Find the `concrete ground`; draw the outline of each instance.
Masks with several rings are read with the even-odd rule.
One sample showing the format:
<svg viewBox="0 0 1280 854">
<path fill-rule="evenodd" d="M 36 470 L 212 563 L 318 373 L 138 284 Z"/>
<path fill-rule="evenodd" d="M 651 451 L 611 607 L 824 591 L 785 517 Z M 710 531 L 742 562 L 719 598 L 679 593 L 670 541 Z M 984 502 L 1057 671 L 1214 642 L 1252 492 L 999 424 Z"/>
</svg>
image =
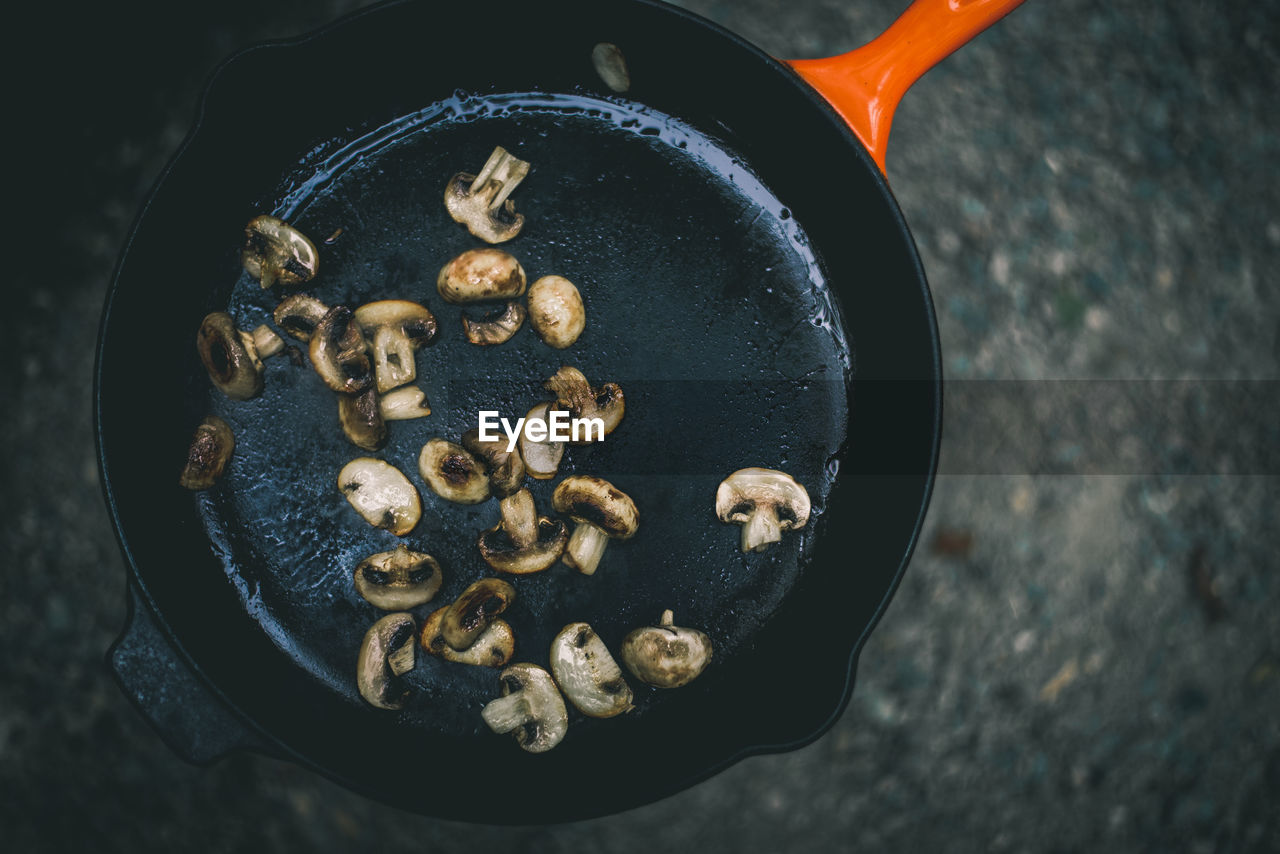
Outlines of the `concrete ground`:
<svg viewBox="0 0 1280 854">
<path fill-rule="evenodd" d="M 202 770 L 172 756 L 114 686 L 101 659 L 124 619 L 124 572 L 99 493 L 89 418 L 93 338 L 111 267 L 146 191 L 186 131 L 200 83 L 219 59 L 249 42 L 307 31 L 356 3 L 215 4 L 58 7 L 11 12 L 7 55 L 10 211 L 1 397 L 3 547 L 0 559 L 0 822 L 6 850 L 545 851 L 1280 851 L 1280 480 L 1280 307 L 1279 112 L 1280 3 L 1033 1 L 940 66 L 909 93 L 896 119 L 887 172 L 918 241 L 938 305 L 949 388 L 942 468 L 921 547 L 895 600 L 862 656 L 857 692 L 833 731 L 796 753 L 750 759 L 683 794 L 618 816 L 560 827 L 499 829 L 428 820 L 375 805 L 293 765 L 239 755 Z M 783 57 L 829 55 L 865 41 L 894 19 L 903 0 L 686 0 L 683 4 Z"/>
</svg>

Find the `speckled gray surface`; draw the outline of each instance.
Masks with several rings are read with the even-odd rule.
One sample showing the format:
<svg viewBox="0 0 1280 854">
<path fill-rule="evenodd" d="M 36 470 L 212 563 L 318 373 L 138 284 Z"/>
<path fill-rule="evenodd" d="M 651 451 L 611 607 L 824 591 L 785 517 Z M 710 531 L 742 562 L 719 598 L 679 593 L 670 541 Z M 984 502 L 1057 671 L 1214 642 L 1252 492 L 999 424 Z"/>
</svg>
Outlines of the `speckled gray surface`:
<svg viewBox="0 0 1280 854">
<path fill-rule="evenodd" d="M 22 212 L 6 273 L 11 331 L 3 340 L 3 566 L 0 581 L 0 822 L 7 850 L 598 850 L 1280 851 L 1280 584 L 1275 574 L 1280 504 L 1275 457 L 1280 346 L 1280 189 L 1277 178 L 1280 3 L 1032 1 L 918 83 L 899 110 L 888 159 L 889 177 L 919 243 L 939 310 L 948 380 L 975 381 L 953 387 L 940 476 L 920 550 L 890 610 L 864 652 L 854 700 L 832 731 L 802 751 L 749 760 L 679 796 L 611 818 L 550 828 L 484 828 L 427 820 L 374 805 L 290 764 L 244 755 L 201 770 L 175 759 L 114 687 L 101 658 L 124 619 L 124 572 L 99 495 L 89 419 L 93 336 L 110 270 L 136 208 L 188 126 L 200 82 L 221 56 L 251 41 L 306 31 L 353 4 L 288 2 L 263 10 L 237 0 L 217 5 L 15 12 L 9 113 L 22 127 L 8 182 Z M 867 40 L 896 16 L 902 0 L 693 0 L 683 3 L 782 57 L 832 54 Z M 1186 380 L 1180 385 L 1142 385 L 1142 404 L 1084 390 L 1068 401 L 1036 384 L 988 386 L 977 380 Z M 1075 419 L 1092 444 L 1061 446 L 1054 431 Z M 992 424 L 1022 423 L 1003 452 L 992 455 Z M 1143 451 L 1088 458 L 1135 440 Z M 1187 433 L 1180 414 L 1205 422 Z"/>
</svg>

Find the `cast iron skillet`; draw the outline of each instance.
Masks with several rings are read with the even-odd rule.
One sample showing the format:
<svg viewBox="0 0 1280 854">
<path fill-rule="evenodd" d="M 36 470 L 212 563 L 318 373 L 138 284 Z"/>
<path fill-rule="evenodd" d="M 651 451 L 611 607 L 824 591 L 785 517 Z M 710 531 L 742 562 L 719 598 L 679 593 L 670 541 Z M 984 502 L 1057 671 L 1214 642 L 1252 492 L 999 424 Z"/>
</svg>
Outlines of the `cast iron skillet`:
<svg viewBox="0 0 1280 854">
<path fill-rule="evenodd" d="M 646 0 L 571 2 L 490 4 L 481 22 L 462 6 L 404 3 L 376 7 L 302 40 L 250 50 L 225 63 L 208 88 L 199 122 L 143 210 L 118 268 L 102 321 L 96 399 L 103 486 L 132 575 L 135 611 L 111 658 L 126 688 L 173 743 L 200 759 L 239 745 L 287 756 L 382 801 L 429 814 L 489 822 L 548 822 L 604 814 L 672 793 L 750 753 L 790 749 L 823 733 L 847 703 L 857 653 L 904 571 L 930 494 L 941 428 L 938 337 L 927 286 L 910 236 L 879 170 L 893 106 L 912 79 L 1016 4 L 1003 0 L 951 8 L 942 0 L 921 0 L 878 42 L 844 57 L 795 66 L 812 81 L 862 74 L 877 84 L 854 99 L 832 100 L 869 145 L 866 151 L 822 99 L 787 67 L 693 15 Z M 642 534 L 610 548 L 597 575 L 583 578 L 562 567 L 515 582 L 516 659 L 546 665 L 548 641 L 564 622 L 587 619 L 614 650 L 624 634 L 673 607 L 679 623 L 706 629 L 717 647 L 714 665 L 690 687 L 663 693 L 637 685 L 637 711 L 605 722 L 574 716 L 567 739 L 551 753 L 532 757 L 484 728 L 477 712 L 499 690 L 496 672 L 419 658 L 411 704 L 400 714 L 371 709 L 354 692 L 354 657 L 364 630 L 380 615 L 350 589 L 353 564 L 397 540 L 359 520 L 336 492 L 336 471 L 359 452 L 340 436 L 333 397 L 308 368 L 273 360 L 260 398 L 237 404 L 211 390 L 193 350 L 194 331 L 207 311 L 228 308 L 246 330 L 265 320 L 277 300 L 238 270 L 241 225 L 264 210 L 284 216 L 318 241 L 341 227 L 309 291 L 331 304 L 395 297 L 425 301 L 441 321 L 440 343 L 420 354 L 417 370 L 436 412 L 422 421 L 395 424 L 383 457 L 412 475 L 424 497 L 424 520 L 406 541 L 442 560 L 447 583 L 422 616 L 489 572 L 474 549 L 475 534 L 498 518 L 494 502 L 467 509 L 439 501 L 416 477 L 416 450 L 432 435 L 457 439 L 483 406 L 518 416 L 543 397 L 539 384 L 563 362 L 627 391 L 628 417 L 606 444 L 572 450 L 560 473 L 599 473 L 635 497 Z M 478 168 L 497 143 L 535 164 L 515 198 L 529 224 L 509 245 L 532 276 L 565 274 L 583 289 L 589 328 L 570 351 L 550 351 L 528 329 L 504 346 L 483 351 L 462 341 L 458 313 L 433 292 L 438 267 L 477 241 L 445 216 L 440 193 L 451 173 Z M 735 529 L 714 520 L 714 488 L 729 471 L 751 464 L 786 469 L 810 489 L 816 513 L 809 526 L 761 555 L 741 555 Z M 236 429 L 236 457 L 222 484 L 192 499 L 175 482 L 192 427 L 212 410 Z M 246 732 L 211 749 L 193 749 L 204 711 L 181 707 L 187 669 Z M 593 45 L 618 44 L 630 71 L 631 89 L 616 95 L 592 69 Z M 532 488 L 545 512 L 552 483 Z M 875 70 L 891 59 L 900 76 Z"/>
</svg>

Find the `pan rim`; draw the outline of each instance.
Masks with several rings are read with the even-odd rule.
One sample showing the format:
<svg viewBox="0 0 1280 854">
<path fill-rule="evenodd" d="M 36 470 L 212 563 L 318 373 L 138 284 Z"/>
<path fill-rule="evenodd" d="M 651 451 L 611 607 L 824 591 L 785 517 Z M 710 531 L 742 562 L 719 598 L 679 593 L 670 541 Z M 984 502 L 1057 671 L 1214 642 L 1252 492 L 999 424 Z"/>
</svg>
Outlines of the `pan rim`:
<svg viewBox="0 0 1280 854">
<path fill-rule="evenodd" d="M 678 16 L 728 41 L 788 80 L 793 91 L 821 112 L 865 166 L 879 177 L 876 185 L 897 231 L 901 233 L 923 299 L 929 341 L 933 412 L 929 458 L 918 508 L 906 546 L 891 581 L 869 620 L 851 647 L 839 700 L 817 729 L 800 736 L 771 739 L 750 744 L 710 766 L 694 778 L 680 780 L 664 791 L 656 792 L 644 803 L 659 799 L 713 775 L 749 756 L 789 751 L 811 743 L 826 733 L 845 710 L 855 684 L 858 659 L 873 629 L 878 625 L 904 576 L 919 539 L 936 480 L 940 452 L 943 392 L 941 350 L 935 307 L 915 241 L 893 193 L 871 157 L 833 108 L 790 68 L 741 37 L 692 12 L 654 0 L 626 0 L 631 3 Z M 197 677 L 249 729 L 292 760 L 371 797 L 380 797 L 356 780 L 327 769 L 270 732 L 235 703 L 207 673 L 182 642 L 143 579 L 133 550 L 126 539 L 103 439 L 103 357 L 107 333 L 125 262 L 137 235 L 160 190 L 205 126 L 207 102 L 226 70 L 252 53 L 300 48 L 365 16 L 377 14 L 387 9 L 412 4 L 416 0 L 391 0 L 355 11 L 317 29 L 294 38 L 269 41 L 243 48 L 222 61 L 207 79 L 201 91 L 191 128 L 153 183 L 132 224 L 114 268 L 103 304 L 96 349 L 92 392 L 95 447 L 102 489 L 114 533 L 128 570 L 125 584 L 137 592 L 173 649 Z M 848 383 L 851 390 L 857 383 L 856 370 Z"/>
</svg>

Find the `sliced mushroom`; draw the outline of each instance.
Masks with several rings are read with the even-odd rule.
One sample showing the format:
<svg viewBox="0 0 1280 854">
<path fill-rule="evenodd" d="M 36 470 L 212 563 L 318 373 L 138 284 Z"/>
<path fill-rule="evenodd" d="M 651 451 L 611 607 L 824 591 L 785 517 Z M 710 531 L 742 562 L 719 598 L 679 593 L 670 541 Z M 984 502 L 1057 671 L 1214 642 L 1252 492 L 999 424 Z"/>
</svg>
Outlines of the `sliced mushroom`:
<svg viewBox="0 0 1280 854">
<path fill-rule="evenodd" d="M 527 473 L 536 479 L 546 480 L 555 476 L 566 448 L 566 443 L 547 440 L 535 441 L 529 438 L 526 430 L 521 430 L 518 442 L 518 449 Z M 538 421 L 548 424 L 551 404 L 544 403 L 533 407 L 526 416 L 526 429 L 529 422 Z"/>
<path fill-rule="evenodd" d="M 362 457 L 351 461 L 338 473 L 338 487 L 356 511 L 373 526 L 386 529 L 398 536 L 405 536 L 415 527 L 421 516 L 421 502 L 417 491 L 404 474 L 390 464 L 374 458 Z"/>
<path fill-rule="evenodd" d="M 434 597 L 443 582 L 440 564 L 430 555 L 409 550 L 402 544 L 394 550 L 371 555 L 359 563 L 353 573 L 355 590 L 370 604 L 387 611 L 404 611 L 426 603 Z"/>
<path fill-rule="evenodd" d="M 486 500 L 490 493 L 489 481 L 482 463 L 461 446 L 439 438 L 433 438 L 424 445 L 419 454 L 418 467 L 422 477 L 436 494 L 449 501 L 462 504 L 475 504 Z"/>
<path fill-rule="evenodd" d="M 626 92 L 630 88 L 631 82 L 625 59 L 619 47 L 612 43 L 603 42 L 595 44 L 591 54 L 593 66 L 603 82 L 616 93 Z"/>
<path fill-rule="evenodd" d="M 506 610 L 516 595 L 514 588 L 506 582 L 495 578 L 484 578 L 467 587 L 452 604 L 447 607 L 441 617 L 440 632 L 447 644 L 460 652 L 471 646 L 497 616 Z"/>
<path fill-rule="evenodd" d="M 211 415 L 206 417 L 196 429 L 188 451 L 187 461 L 179 480 L 180 485 L 189 490 L 197 491 L 211 488 L 221 476 L 233 452 L 235 443 L 232 429 L 222 418 Z"/>
<path fill-rule="evenodd" d="M 415 628 L 413 616 L 407 613 L 393 613 L 385 616 L 373 624 L 364 637 L 357 661 L 357 683 L 361 696 L 370 704 L 379 708 L 393 710 L 402 708 L 409 692 L 408 688 L 400 677 L 415 667 Z"/>
<path fill-rule="evenodd" d="M 267 325 L 258 325 L 251 333 L 240 333 L 247 346 L 251 346 L 251 352 L 255 352 L 260 359 L 270 357 L 284 350 L 284 341 Z"/>
<path fill-rule="evenodd" d="M 417 387 L 405 386 L 391 391 L 379 397 L 379 407 L 383 420 L 409 420 L 431 415 L 431 410 L 423 390 Z"/>
<path fill-rule="evenodd" d="M 566 706 L 550 674 L 534 664 L 520 663 L 507 668 L 501 675 L 501 696 L 487 704 L 481 711 L 482 720 L 497 734 L 512 732 L 521 748 L 532 753 L 542 753 L 554 748 L 563 738 L 567 731 L 568 719 Z"/>
<path fill-rule="evenodd" d="M 251 220 L 245 228 L 245 244 L 242 256 L 243 268 L 252 276 L 258 279 L 265 290 L 277 282 L 288 286 L 296 286 L 314 278 L 318 269 L 318 255 L 314 244 L 299 231 L 276 217 L 264 215 Z"/>
<path fill-rule="evenodd" d="M 742 552 L 762 551 L 772 543 L 780 541 L 782 531 L 803 528 L 810 515 L 810 500 L 806 489 L 785 472 L 762 468 L 744 468 L 733 473 L 720 484 L 716 496 L 716 514 L 721 521 L 742 524 L 741 547 Z"/>
<path fill-rule="evenodd" d="M 228 397 L 238 400 L 247 400 L 259 394 L 263 387 L 263 366 L 251 337 L 238 332 L 230 315 L 224 312 L 212 312 L 203 319 L 197 335 L 197 350 L 213 384 Z"/>
<path fill-rule="evenodd" d="M 432 341 L 437 331 L 437 325 L 433 314 L 420 304 L 404 300 L 383 300 L 363 305 L 355 311 L 354 318 L 366 339 L 372 343 L 374 370 L 378 391 L 383 393 L 413 381 L 417 377 L 414 352 Z"/>
<path fill-rule="evenodd" d="M 450 608 L 446 607 L 437 610 L 427 617 L 420 635 L 420 642 L 425 651 L 453 663 L 493 667 L 503 667 L 514 655 L 514 634 L 509 624 L 502 619 L 493 619 L 465 650 L 456 650 L 448 644 L 441 632 L 444 618 Z"/>
<path fill-rule="evenodd" d="M 550 654 L 550 667 L 556 681 L 566 698 L 582 713 L 594 718 L 609 718 L 632 710 L 632 691 L 603 641 L 586 622 L 577 622 L 565 626 L 552 642 Z"/>
<path fill-rule="evenodd" d="M 323 316 L 310 340 L 309 350 L 313 368 L 329 388 L 335 391 L 350 394 L 358 394 L 371 386 L 373 382 L 372 366 L 366 352 L 366 341 L 349 308 L 339 305 L 332 308 Z"/>
<path fill-rule="evenodd" d="M 495 497 L 504 498 L 522 489 L 525 474 L 525 466 L 518 451 L 507 451 L 508 440 L 500 436 L 491 441 L 481 441 L 478 429 L 473 429 L 464 434 L 462 443 L 465 448 L 485 463 L 492 493 Z"/>
<path fill-rule="evenodd" d="M 448 183 L 444 196 L 446 207 L 452 218 L 465 226 L 472 235 L 492 244 L 504 242 L 516 236 L 523 226 L 525 216 L 515 213 L 513 202 L 508 198 L 528 173 L 531 165 L 515 157 L 499 146 L 494 149 L 478 176 L 463 172 L 456 174 Z"/>
<path fill-rule="evenodd" d="M 498 525 L 480 534 L 478 545 L 483 558 L 495 570 L 512 574 L 528 574 L 547 570 L 564 552 L 568 536 L 567 529 L 563 522 L 538 515 L 532 494 L 526 489 L 522 489 L 500 501 L 501 520 Z"/>
<path fill-rule="evenodd" d="M 553 507 L 558 512 L 569 516 L 578 524 L 568 542 L 564 555 L 564 563 L 586 575 L 591 575 L 596 571 L 609 539 L 629 539 L 636 532 L 638 525 L 638 511 L 630 498 L 607 481 L 596 477 L 579 475 L 566 478 L 556 488 L 553 494 Z"/>
<path fill-rule="evenodd" d="M 299 341 L 309 342 L 319 324 L 329 310 L 328 306 L 314 297 L 304 294 L 293 294 L 279 303 L 273 314 L 274 322 L 289 335 Z"/>
<path fill-rule="evenodd" d="M 342 394 L 338 395 L 338 406 L 339 420 L 344 433 L 351 442 L 362 449 L 369 451 L 378 451 L 386 442 L 388 433 L 381 410 L 377 391 L 371 387 L 356 395 Z"/>
<path fill-rule="evenodd" d="M 469 343 L 485 346 L 505 343 L 517 332 L 525 320 L 526 310 L 519 302 L 509 301 L 500 313 L 488 316 L 479 321 L 474 321 L 466 314 L 462 313 L 462 323 L 465 336 Z"/>
<path fill-rule="evenodd" d="M 483 248 L 465 251 L 446 264 L 441 270 L 437 279 L 437 288 L 442 298 L 449 303 L 462 304 L 492 300 L 511 300 L 524 294 L 526 286 L 525 272 L 517 260 L 509 253 L 496 249 Z"/>
<path fill-rule="evenodd" d="M 536 333 L 550 346 L 557 349 L 564 349 L 570 346 L 579 338 L 585 327 L 585 311 L 579 291 L 573 283 L 563 277 L 552 275 L 539 278 L 530 286 L 527 297 L 530 322 Z"/>
<path fill-rule="evenodd" d="M 599 419 L 603 426 L 603 433 L 606 437 L 618 426 L 625 412 L 625 400 L 621 389 L 616 383 L 607 383 L 599 387 L 592 387 L 580 370 L 567 366 L 563 366 L 543 385 L 557 397 L 553 409 L 567 410 L 574 419 Z M 576 444 L 586 444 L 592 440 L 585 436 L 576 440 Z"/>
<path fill-rule="evenodd" d="M 686 685 L 702 673 L 712 658 L 712 645 L 708 635 L 695 629 L 674 626 L 673 612 L 668 609 L 663 612 L 659 625 L 639 628 L 629 633 L 621 643 L 621 657 L 628 670 L 641 681 L 659 688 L 672 688 Z"/>
</svg>

